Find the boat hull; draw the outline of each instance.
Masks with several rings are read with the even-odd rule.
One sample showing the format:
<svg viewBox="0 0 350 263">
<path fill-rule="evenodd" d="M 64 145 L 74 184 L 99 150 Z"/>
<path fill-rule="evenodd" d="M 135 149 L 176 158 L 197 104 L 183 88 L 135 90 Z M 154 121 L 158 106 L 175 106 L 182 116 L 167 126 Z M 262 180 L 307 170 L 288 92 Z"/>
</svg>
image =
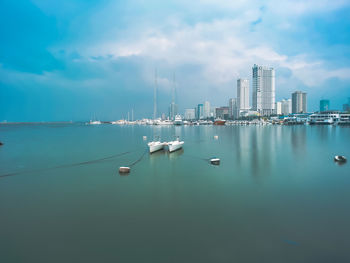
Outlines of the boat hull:
<svg viewBox="0 0 350 263">
<path fill-rule="evenodd" d="M 168 144 L 169 152 L 173 152 L 181 149 L 184 143 L 185 142 L 178 142 L 180 143 L 173 144 L 169 143 L 171 144 Z"/>
<path fill-rule="evenodd" d="M 155 145 L 149 145 L 149 152 L 152 153 L 159 151 L 164 149 L 164 144 L 157 144 Z"/>
</svg>

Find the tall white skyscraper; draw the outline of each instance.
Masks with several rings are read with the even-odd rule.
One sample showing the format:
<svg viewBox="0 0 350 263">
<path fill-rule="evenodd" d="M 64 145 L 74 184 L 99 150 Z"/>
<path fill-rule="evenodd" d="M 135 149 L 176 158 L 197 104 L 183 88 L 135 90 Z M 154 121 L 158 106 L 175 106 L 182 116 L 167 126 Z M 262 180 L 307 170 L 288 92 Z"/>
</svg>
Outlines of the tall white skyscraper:
<svg viewBox="0 0 350 263">
<path fill-rule="evenodd" d="M 306 92 L 298 91 L 294 91 L 296 92 L 292 93 L 292 113 L 306 113 L 307 111 L 307 94 Z"/>
<path fill-rule="evenodd" d="M 276 113 L 277 115 L 281 115 L 282 113 L 282 102 L 276 102 Z"/>
<path fill-rule="evenodd" d="M 205 101 L 203 107 L 203 118 L 208 119 L 206 118 L 210 118 L 210 103 L 209 101 Z"/>
<path fill-rule="evenodd" d="M 258 111 L 261 115 L 266 116 L 270 115 L 275 113 L 275 72 L 273 68 L 262 67 L 255 64 L 252 69 L 253 75 L 253 110 Z"/>
<path fill-rule="evenodd" d="M 197 110 L 193 109 L 186 109 L 185 112 L 185 119 L 188 120 L 194 120 L 196 115 L 195 112 Z"/>
<path fill-rule="evenodd" d="M 249 110 L 249 80 L 247 79 L 238 79 L 237 82 L 237 106 L 240 111 L 242 110 L 243 111 Z"/>
</svg>

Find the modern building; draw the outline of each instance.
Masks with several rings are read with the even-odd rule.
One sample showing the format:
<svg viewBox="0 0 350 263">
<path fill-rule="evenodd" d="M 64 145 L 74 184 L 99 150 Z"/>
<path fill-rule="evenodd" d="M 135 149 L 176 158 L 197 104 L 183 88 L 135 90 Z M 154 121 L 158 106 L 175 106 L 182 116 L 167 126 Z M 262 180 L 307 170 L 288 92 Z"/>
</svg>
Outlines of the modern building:
<svg viewBox="0 0 350 263">
<path fill-rule="evenodd" d="M 306 113 L 307 111 L 307 94 L 306 92 L 298 91 L 294 91 L 296 92 L 292 93 L 292 113 Z"/>
<path fill-rule="evenodd" d="M 229 117 L 229 107 L 225 106 L 224 107 L 220 107 L 216 108 L 216 118 L 224 119 L 228 119 Z"/>
<path fill-rule="evenodd" d="M 282 115 L 282 102 L 276 102 L 276 108 L 275 106 L 276 110 L 276 114 L 278 115 Z"/>
<path fill-rule="evenodd" d="M 346 112 L 350 112 L 350 96 L 348 99 L 348 103 L 344 104 L 343 105 L 343 111 Z"/>
<path fill-rule="evenodd" d="M 282 111 L 282 115 L 288 115 L 292 113 L 292 100 L 290 99 L 284 99 L 281 101 Z"/>
<path fill-rule="evenodd" d="M 247 79 L 238 79 L 237 82 L 237 106 L 239 111 L 245 111 L 250 109 L 249 102 L 249 80 Z"/>
<path fill-rule="evenodd" d="M 205 101 L 203 107 L 203 118 L 205 119 L 210 118 L 210 103 L 209 101 Z"/>
<path fill-rule="evenodd" d="M 185 114 L 184 118 L 187 120 L 194 120 L 196 117 L 196 112 L 195 114 L 196 110 L 194 109 L 187 109 L 185 110 Z"/>
<path fill-rule="evenodd" d="M 176 103 L 172 102 L 169 106 L 169 118 L 172 120 L 174 120 L 176 115 L 178 114 L 178 107 Z"/>
<path fill-rule="evenodd" d="M 253 77 L 253 110 L 259 112 L 262 116 L 267 116 L 271 115 L 275 113 L 275 72 L 273 68 L 262 67 L 255 64 L 252 69 Z"/>
<path fill-rule="evenodd" d="M 320 100 L 320 112 L 329 111 L 330 109 L 330 101 L 325 99 L 321 99 L 323 100 Z"/>
<path fill-rule="evenodd" d="M 196 119 L 202 119 L 204 118 L 203 111 L 203 104 L 198 104 L 197 107 L 196 115 Z"/>
<path fill-rule="evenodd" d="M 238 101 L 236 98 L 232 98 L 230 99 L 229 100 L 229 118 L 232 119 L 237 119 L 239 118 L 239 114 Z"/>
</svg>

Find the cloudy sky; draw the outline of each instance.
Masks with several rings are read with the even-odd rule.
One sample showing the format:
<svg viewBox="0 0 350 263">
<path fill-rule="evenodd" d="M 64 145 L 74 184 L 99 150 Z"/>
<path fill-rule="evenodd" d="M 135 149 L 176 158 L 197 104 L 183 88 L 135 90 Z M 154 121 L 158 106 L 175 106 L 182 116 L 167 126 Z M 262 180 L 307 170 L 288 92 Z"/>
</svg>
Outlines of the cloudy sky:
<svg viewBox="0 0 350 263">
<path fill-rule="evenodd" d="M 350 95 L 350 1 L 338 0 L 281 1 L 235 0 L 161 1 L 149 0 L 137 1 L 33 0 L 1 0 L 0 7 L 0 120 L 16 121 L 87 120 L 93 116 L 106 120 L 119 119 L 133 109 L 137 118 L 152 116 L 153 102 L 154 70 L 158 69 L 159 95 L 159 107 L 161 112 L 166 112 L 171 98 L 172 77 L 175 71 L 179 109 L 182 111 L 206 100 L 217 106 L 226 105 L 230 97 L 236 97 L 236 78 L 241 77 L 251 79 L 251 68 L 255 63 L 276 68 L 276 100 L 290 97 L 291 91 L 302 90 L 308 93 L 308 110 L 317 110 L 321 98 L 331 99 L 331 108 L 340 109 Z"/>
</svg>

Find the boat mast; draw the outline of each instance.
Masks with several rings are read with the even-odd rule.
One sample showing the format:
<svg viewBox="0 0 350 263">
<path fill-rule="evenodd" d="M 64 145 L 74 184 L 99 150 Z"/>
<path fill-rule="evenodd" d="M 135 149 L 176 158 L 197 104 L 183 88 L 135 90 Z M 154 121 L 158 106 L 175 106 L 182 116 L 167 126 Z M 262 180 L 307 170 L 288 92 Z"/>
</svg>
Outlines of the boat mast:
<svg viewBox="0 0 350 263">
<path fill-rule="evenodd" d="M 157 117 L 157 69 L 155 69 L 155 78 L 154 93 L 154 106 L 153 119 L 155 120 Z"/>
</svg>

